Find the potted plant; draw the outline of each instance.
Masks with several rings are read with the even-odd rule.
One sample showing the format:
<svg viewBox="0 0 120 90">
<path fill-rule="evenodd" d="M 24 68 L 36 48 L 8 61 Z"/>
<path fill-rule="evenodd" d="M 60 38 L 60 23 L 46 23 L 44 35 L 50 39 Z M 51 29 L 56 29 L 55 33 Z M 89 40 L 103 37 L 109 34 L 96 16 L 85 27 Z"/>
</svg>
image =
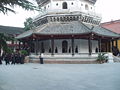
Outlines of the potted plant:
<svg viewBox="0 0 120 90">
<path fill-rule="evenodd" d="M 21 50 L 20 52 L 22 56 L 22 62 L 24 63 L 28 63 L 29 61 L 29 59 L 27 55 L 28 55 L 28 52 L 25 50 Z"/>
<path fill-rule="evenodd" d="M 21 50 L 20 53 L 23 55 L 27 56 L 28 54 L 29 53 L 25 50 Z"/>
<path fill-rule="evenodd" d="M 14 51 L 10 48 L 8 46 L 5 50 L 5 54 L 6 53 L 12 54 L 13 52 Z"/>
<path fill-rule="evenodd" d="M 97 59 L 98 62 L 102 64 L 103 63 L 107 62 L 108 58 L 108 57 L 104 55 L 107 53 L 99 53 Z"/>
</svg>

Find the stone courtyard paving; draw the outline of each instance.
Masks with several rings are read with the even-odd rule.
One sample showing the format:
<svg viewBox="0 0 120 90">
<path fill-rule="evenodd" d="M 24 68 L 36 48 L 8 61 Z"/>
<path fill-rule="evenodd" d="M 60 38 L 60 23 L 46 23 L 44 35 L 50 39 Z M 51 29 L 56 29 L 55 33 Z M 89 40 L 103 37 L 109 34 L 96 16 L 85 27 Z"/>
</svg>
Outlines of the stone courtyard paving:
<svg viewBox="0 0 120 90">
<path fill-rule="evenodd" d="M 42 64 L 33 64 L 29 63 L 31 64 L 17 65 L 0 65 L 0 90 L 120 90 L 120 63 L 106 64 Z"/>
</svg>

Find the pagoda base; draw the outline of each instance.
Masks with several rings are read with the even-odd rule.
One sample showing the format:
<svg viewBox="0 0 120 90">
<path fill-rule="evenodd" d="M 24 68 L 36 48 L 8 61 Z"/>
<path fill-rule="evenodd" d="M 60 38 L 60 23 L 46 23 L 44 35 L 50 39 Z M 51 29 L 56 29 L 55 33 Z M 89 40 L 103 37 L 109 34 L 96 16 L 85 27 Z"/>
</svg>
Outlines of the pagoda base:
<svg viewBox="0 0 120 90">
<path fill-rule="evenodd" d="M 80 55 L 76 55 L 72 56 L 74 55 L 68 55 L 70 54 L 66 55 L 68 54 L 64 55 L 42 55 L 43 60 L 44 64 L 97 64 L 97 60 L 96 62 L 97 58 L 97 54 L 90 55 L 86 54 Z M 30 55 L 29 58 L 29 62 L 32 63 L 41 63 L 40 60 L 39 56 L 40 57 L 39 55 Z"/>
</svg>

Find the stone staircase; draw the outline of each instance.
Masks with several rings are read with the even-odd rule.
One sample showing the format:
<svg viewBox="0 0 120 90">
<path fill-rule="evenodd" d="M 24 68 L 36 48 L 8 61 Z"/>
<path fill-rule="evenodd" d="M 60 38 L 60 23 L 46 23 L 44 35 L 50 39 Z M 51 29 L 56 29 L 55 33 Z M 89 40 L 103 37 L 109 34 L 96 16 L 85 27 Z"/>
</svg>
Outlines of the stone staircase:
<svg viewBox="0 0 120 90">
<path fill-rule="evenodd" d="M 120 56 L 113 56 L 113 61 L 116 62 L 120 62 Z"/>
<path fill-rule="evenodd" d="M 44 63 L 47 64 L 95 64 L 99 62 L 96 62 L 97 57 L 95 56 L 53 56 L 47 57 L 49 56 L 44 56 L 43 59 Z M 30 56 L 29 62 L 30 61 L 32 63 L 40 63 L 40 61 L 39 56 Z"/>
</svg>

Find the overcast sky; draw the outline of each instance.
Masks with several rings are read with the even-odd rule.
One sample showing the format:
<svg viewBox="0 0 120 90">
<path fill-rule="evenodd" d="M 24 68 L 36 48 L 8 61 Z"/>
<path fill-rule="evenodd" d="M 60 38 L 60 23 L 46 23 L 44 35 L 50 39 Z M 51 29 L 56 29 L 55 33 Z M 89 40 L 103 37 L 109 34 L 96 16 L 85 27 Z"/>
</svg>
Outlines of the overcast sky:
<svg viewBox="0 0 120 90">
<path fill-rule="evenodd" d="M 120 0 L 97 0 L 96 5 L 95 3 L 96 8 L 96 12 L 100 13 L 102 16 L 102 22 L 106 22 L 108 21 L 120 19 L 120 9 L 119 11 L 120 7 Z M 11 26 L 20 27 L 24 27 L 24 22 L 26 18 L 30 17 L 34 17 L 39 13 L 35 12 L 31 12 L 25 11 L 24 10 L 20 8 L 18 8 L 14 9 L 18 12 L 16 14 L 9 12 L 8 15 L 3 15 L 5 14 L 0 13 L 0 25 Z"/>
</svg>

